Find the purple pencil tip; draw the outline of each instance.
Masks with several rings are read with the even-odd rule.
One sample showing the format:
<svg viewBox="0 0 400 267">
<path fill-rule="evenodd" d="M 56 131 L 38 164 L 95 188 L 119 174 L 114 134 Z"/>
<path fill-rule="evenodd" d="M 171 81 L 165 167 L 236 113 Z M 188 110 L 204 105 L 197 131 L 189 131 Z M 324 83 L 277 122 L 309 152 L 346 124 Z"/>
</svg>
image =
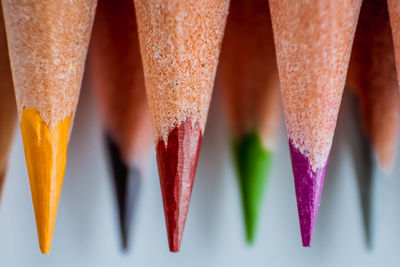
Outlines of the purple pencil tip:
<svg viewBox="0 0 400 267">
<path fill-rule="evenodd" d="M 294 147 L 291 140 L 289 138 L 289 145 L 291 156 L 292 165 L 294 177 L 295 188 L 298 210 L 303 247 L 310 247 L 315 224 L 318 212 L 325 174 L 328 160 L 323 168 L 319 168 L 314 172 L 307 157 L 301 153 L 298 149 Z"/>
</svg>

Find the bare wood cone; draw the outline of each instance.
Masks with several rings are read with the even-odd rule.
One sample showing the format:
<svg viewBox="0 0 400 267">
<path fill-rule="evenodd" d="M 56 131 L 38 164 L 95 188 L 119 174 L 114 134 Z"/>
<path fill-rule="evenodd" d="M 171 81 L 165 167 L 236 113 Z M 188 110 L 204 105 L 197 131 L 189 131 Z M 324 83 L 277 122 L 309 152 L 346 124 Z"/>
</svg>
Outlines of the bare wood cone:
<svg viewBox="0 0 400 267">
<path fill-rule="evenodd" d="M 370 139 L 374 150 L 377 154 L 380 166 L 389 173 L 392 169 L 397 145 L 397 138 L 400 125 L 400 97 L 398 85 L 392 35 L 387 5 L 385 1 L 375 0 L 368 0 L 363 3 L 356 33 L 349 67 L 348 82 L 351 87 L 356 93 L 360 102 L 360 109 L 363 122 L 363 129 Z"/>
</svg>

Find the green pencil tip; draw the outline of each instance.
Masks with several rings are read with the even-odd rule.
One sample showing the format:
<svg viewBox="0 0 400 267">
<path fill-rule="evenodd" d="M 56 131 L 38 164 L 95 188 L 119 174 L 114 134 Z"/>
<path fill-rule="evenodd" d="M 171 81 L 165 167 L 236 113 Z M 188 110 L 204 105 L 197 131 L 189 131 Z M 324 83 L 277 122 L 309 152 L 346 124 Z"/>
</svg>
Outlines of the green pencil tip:
<svg viewBox="0 0 400 267">
<path fill-rule="evenodd" d="M 261 209 L 263 196 L 272 159 L 272 152 L 264 148 L 259 134 L 255 132 L 250 133 L 245 135 L 240 139 L 233 142 L 233 152 L 237 170 L 239 183 L 241 194 L 243 210 L 246 235 L 246 240 L 249 245 L 253 244 L 255 239 L 259 215 Z"/>
</svg>

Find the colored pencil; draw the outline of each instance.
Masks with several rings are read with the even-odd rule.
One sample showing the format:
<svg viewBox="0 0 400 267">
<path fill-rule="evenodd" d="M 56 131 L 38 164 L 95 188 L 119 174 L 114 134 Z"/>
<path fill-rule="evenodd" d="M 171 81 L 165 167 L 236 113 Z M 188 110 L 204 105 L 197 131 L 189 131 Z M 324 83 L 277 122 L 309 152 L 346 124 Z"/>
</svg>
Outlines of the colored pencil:
<svg viewBox="0 0 400 267">
<path fill-rule="evenodd" d="M 191 195 L 201 142 L 204 130 L 218 60 L 219 50 L 222 40 L 230 0 L 202 0 L 198 1 L 190 0 L 135 0 L 136 13 L 147 95 L 152 120 L 154 141 L 156 148 L 158 167 L 163 198 L 165 216 L 170 250 L 175 253 L 179 251 Z"/>
<path fill-rule="evenodd" d="M 39 244 L 42 253 L 49 253 L 50 249 L 57 209 L 66 163 L 67 145 L 78 98 L 84 66 L 87 48 L 95 10 L 96 0 L 72 0 L 68 1 L 58 0 L 51 1 L 39 0 L 2 0 L 10 58 L 18 111 L 32 196 L 38 234 Z"/>
<path fill-rule="evenodd" d="M 350 65 L 348 82 L 357 94 L 360 100 L 360 106 L 365 130 L 371 141 L 374 149 L 376 151 L 380 166 L 388 172 L 392 169 L 396 148 L 397 138 L 399 127 L 400 95 L 398 91 L 399 87 L 397 82 L 394 52 L 388 9 L 386 2 L 375 0 L 365 0 L 363 6 L 362 11 L 356 33 Z"/>
<path fill-rule="evenodd" d="M 254 242 L 258 220 L 267 179 L 271 166 L 272 157 L 275 146 L 275 142 L 280 116 L 280 102 L 279 81 L 271 23 L 268 8 L 268 3 L 264 0 L 235 0 L 231 1 L 218 72 L 219 77 L 218 84 L 223 91 L 233 145 L 233 153 L 238 175 L 241 194 L 246 233 L 246 238 L 249 244 Z"/>
<path fill-rule="evenodd" d="M 365 0 L 361 8 L 359 20 L 355 36 L 349 68 L 348 83 L 357 96 L 360 116 L 356 119 L 363 133 L 358 135 L 370 152 L 369 160 L 365 159 L 367 152 L 359 153 L 360 157 L 358 167 L 368 170 L 368 174 L 364 171 L 358 169 L 360 189 L 365 223 L 367 246 L 372 247 L 371 224 L 371 207 L 373 188 L 373 166 L 377 165 L 372 163 L 374 151 L 378 160 L 378 165 L 389 174 L 393 165 L 397 143 L 400 119 L 400 96 L 396 73 L 396 69 L 392 37 L 387 2 L 376 0 Z"/>
<path fill-rule="evenodd" d="M 324 0 L 303 0 L 299 1 L 279 0 L 270 0 L 271 17 L 273 26 L 281 88 L 292 163 L 303 247 L 310 246 L 318 211 L 325 174 L 343 91 L 353 38 L 358 18 L 361 0 L 340 0 L 336 1 Z"/>
<path fill-rule="evenodd" d="M 6 35 L 2 8 L 0 4 L 0 82 L 1 86 L 0 93 L 0 198 L 1 196 L 3 187 L 7 170 L 10 151 L 14 135 L 17 117 L 17 113 L 12 79 L 9 59 Z"/>
<path fill-rule="evenodd" d="M 89 55 L 89 68 L 94 91 L 106 134 L 107 147 L 109 151 L 119 213 L 122 248 L 127 250 L 131 221 L 134 216 L 137 197 L 139 191 L 148 151 L 151 143 L 151 132 L 150 119 L 147 105 L 142 66 L 138 38 L 133 0 L 99 0 L 93 30 Z"/>
</svg>

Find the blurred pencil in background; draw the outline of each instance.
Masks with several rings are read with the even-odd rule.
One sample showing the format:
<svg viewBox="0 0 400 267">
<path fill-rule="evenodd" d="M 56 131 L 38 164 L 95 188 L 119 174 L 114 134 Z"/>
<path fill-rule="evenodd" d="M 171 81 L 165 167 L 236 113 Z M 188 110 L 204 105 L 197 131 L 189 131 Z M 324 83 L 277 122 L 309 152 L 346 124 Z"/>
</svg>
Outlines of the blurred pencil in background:
<svg viewBox="0 0 400 267">
<path fill-rule="evenodd" d="M 353 122 L 361 128 L 359 138 L 362 143 L 352 142 L 355 146 L 364 146 L 362 148 L 353 147 L 359 158 L 356 163 L 362 203 L 367 245 L 372 247 L 372 227 L 373 213 L 371 209 L 373 205 L 374 179 L 374 167 L 378 166 L 387 173 L 391 171 L 395 157 L 400 119 L 400 96 L 396 73 L 396 69 L 392 37 L 387 2 L 378 0 L 365 0 L 362 6 L 356 33 L 349 67 L 348 82 L 350 87 L 354 92 L 360 104 L 353 104 L 359 107 L 359 112 L 353 111 L 353 116 L 361 115 Z M 377 164 L 375 164 L 373 154 L 376 154 Z"/>
<path fill-rule="evenodd" d="M 43 253 L 49 253 L 51 244 L 57 210 L 66 163 L 67 145 L 78 99 L 85 62 L 86 54 L 97 0 L 72 0 L 68 1 L 58 0 L 51 1 L 39 0 L 2 0 L 4 13 L 12 73 L 28 172 L 30 180 L 32 199 L 34 208 L 40 248 Z"/>
<path fill-rule="evenodd" d="M 346 0 L 332 1 L 328 0 L 294 1 L 270 0 L 270 6 L 282 95 L 284 109 L 294 176 L 296 194 L 303 246 L 310 246 L 319 207 L 324 179 L 344 86 L 351 49 L 360 8 L 361 0 Z"/>
<path fill-rule="evenodd" d="M 225 105 L 231 133 L 233 155 L 236 166 L 241 194 L 247 242 L 254 243 L 265 188 L 271 165 L 277 131 L 281 117 L 280 107 L 279 78 L 277 68 L 270 15 L 267 0 L 231 0 L 225 35 L 221 53 L 220 63 L 218 71 L 218 85 L 223 90 Z"/>
<path fill-rule="evenodd" d="M 175 252 L 179 251 L 190 200 L 200 147 L 206 121 L 218 59 L 221 44 L 230 0 L 204 0 L 196 1 L 174 0 L 135 0 L 136 13 L 143 66 L 148 100 L 152 122 L 163 201 L 170 251 Z"/>
<path fill-rule="evenodd" d="M 150 119 L 147 104 L 143 73 L 136 23 L 134 6 L 132 0 L 99 0 L 94 24 L 89 56 L 89 70 L 98 107 L 102 118 L 110 159 L 118 206 L 122 245 L 123 249 L 127 250 L 132 219 L 134 215 L 148 152 L 151 144 L 151 132 Z"/>
<path fill-rule="evenodd" d="M 397 73 L 397 79 L 400 84 L 400 6 L 398 0 L 387 0 L 388 7 L 391 26 L 392 31 L 392 35 L 394 46 L 394 50 L 395 58 Z"/>
<path fill-rule="evenodd" d="M 374 154 L 370 138 L 367 134 L 364 129 L 360 107 L 360 102 L 355 92 L 351 89 L 346 92 L 344 99 L 348 106 L 346 120 L 347 121 L 346 134 L 353 162 L 359 190 L 360 201 L 362 213 L 362 221 L 364 225 L 365 240 L 367 248 L 371 249 L 373 245 L 374 223 L 376 199 L 375 195 L 376 191 L 375 185 L 376 181 L 375 176 L 376 163 L 374 159 Z"/>
<path fill-rule="evenodd" d="M 0 199 L 6 175 L 11 147 L 13 140 L 17 118 L 17 113 L 11 73 L 7 43 L 2 7 L 0 6 L 0 86 L 1 84 L 0 93 Z"/>
</svg>

